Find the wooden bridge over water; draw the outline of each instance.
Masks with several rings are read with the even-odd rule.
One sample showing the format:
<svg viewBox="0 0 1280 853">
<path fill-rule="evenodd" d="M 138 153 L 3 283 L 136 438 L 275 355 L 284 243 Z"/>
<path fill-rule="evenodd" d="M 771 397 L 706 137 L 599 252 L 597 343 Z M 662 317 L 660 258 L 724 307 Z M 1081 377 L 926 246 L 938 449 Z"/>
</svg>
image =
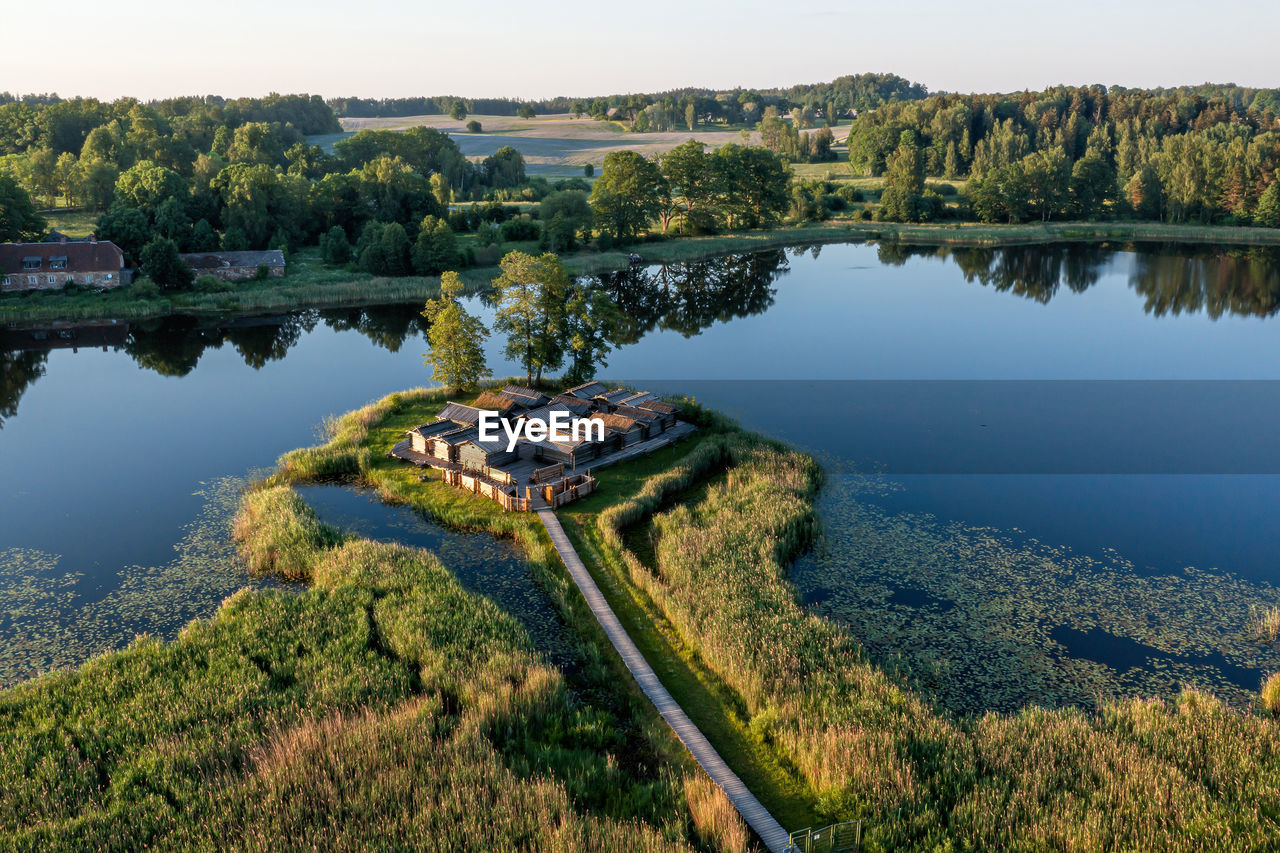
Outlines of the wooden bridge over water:
<svg viewBox="0 0 1280 853">
<path fill-rule="evenodd" d="M 726 763 L 661 683 L 658 677 L 623 627 L 578 555 L 555 514 L 549 509 L 538 509 L 537 513 L 568 571 L 611 643 L 642 690 L 701 767 L 724 792 L 743 818 L 773 853 L 783 853 L 791 847 L 788 833 L 770 814 Z"/>
</svg>

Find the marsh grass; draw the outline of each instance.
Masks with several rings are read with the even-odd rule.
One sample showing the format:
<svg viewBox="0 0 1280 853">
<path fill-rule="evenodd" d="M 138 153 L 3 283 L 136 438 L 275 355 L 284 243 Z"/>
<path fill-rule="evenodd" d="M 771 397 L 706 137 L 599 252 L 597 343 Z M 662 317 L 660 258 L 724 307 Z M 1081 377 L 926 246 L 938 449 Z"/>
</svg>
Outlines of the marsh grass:
<svg viewBox="0 0 1280 853">
<path fill-rule="evenodd" d="M 1280 606 L 1271 605 L 1264 608 L 1252 607 L 1250 617 L 1252 635 L 1260 642 L 1274 644 L 1280 636 Z"/>
<path fill-rule="evenodd" d="M 939 710 L 870 662 L 844 631 L 798 607 L 786 566 L 813 538 L 813 499 L 819 473 L 808 458 L 746 434 L 722 436 L 727 462 L 722 478 L 688 502 L 647 517 L 665 493 L 686 485 L 689 477 L 664 471 L 636 489 L 628 504 L 598 514 L 600 549 L 625 549 L 624 525 L 650 524 L 653 558 L 617 555 L 614 579 L 641 594 L 709 669 L 731 689 L 753 738 L 802 779 L 813 809 L 825 819 L 865 819 L 869 849 L 1179 850 L 1194 847 L 1249 850 L 1280 844 L 1273 808 L 1280 795 L 1280 730 L 1270 718 L 1228 707 L 1209 694 L 1186 689 L 1176 700 L 1140 699 L 1104 702 L 1097 712 L 1029 707 L 1018 713 L 959 718 Z"/>
<path fill-rule="evenodd" d="M 234 527 L 246 561 L 262 572 L 309 580 L 306 589 L 244 590 L 228 599 L 211 619 L 191 622 L 171 644 L 145 638 L 69 671 L 45 676 L 0 694 L 0 849 L 24 851 L 99 849 L 217 850 L 226 848 L 355 850 L 396 848 L 654 851 L 685 847 L 684 782 L 669 771 L 638 772 L 634 752 L 610 715 L 570 694 L 560 673 L 541 662 L 520 625 L 486 598 L 464 590 L 435 556 L 420 550 L 343 536 L 324 526 L 287 485 L 263 485 L 247 493 Z M 359 434 L 362 421 L 353 418 L 334 432 L 338 441 Z"/>
</svg>

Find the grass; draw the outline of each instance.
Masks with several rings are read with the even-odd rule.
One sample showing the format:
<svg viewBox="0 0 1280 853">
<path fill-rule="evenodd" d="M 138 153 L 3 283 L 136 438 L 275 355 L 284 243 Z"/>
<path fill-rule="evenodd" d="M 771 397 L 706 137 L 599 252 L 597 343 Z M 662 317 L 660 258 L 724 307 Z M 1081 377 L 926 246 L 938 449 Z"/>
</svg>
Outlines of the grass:
<svg viewBox="0 0 1280 853">
<path fill-rule="evenodd" d="M 321 524 L 290 487 L 278 483 L 260 483 L 244 497 L 234 534 L 254 571 L 306 582 L 307 588 L 241 592 L 229 598 L 211 619 L 192 622 L 171 644 L 140 637 L 130 647 L 0 693 L 0 848 L 8 850 L 214 850 L 229 842 L 247 848 L 354 850 L 381 848 L 577 850 L 667 850 L 703 833 L 734 835 L 714 800 L 698 789 L 699 816 L 689 814 L 679 759 L 653 756 L 621 720 L 539 660 L 520 624 L 483 597 L 464 590 L 436 557 L 421 550 L 351 538 Z M 439 404 L 430 391 L 397 396 L 333 422 L 329 454 L 334 460 L 387 427 L 384 423 L 412 403 Z M 277 480 L 299 476 L 306 453 L 298 452 Z M 349 461 L 307 468 L 330 475 Z"/>
<path fill-rule="evenodd" d="M 700 448 L 692 464 L 656 474 L 620 504 L 579 520 L 583 537 L 614 556 L 605 562 L 613 589 L 648 602 L 683 647 L 727 687 L 748 732 L 794 775 L 813 809 L 826 819 L 864 819 L 869 850 L 998 849 L 1102 850 L 1263 849 L 1280 843 L 1275 803 L 1280 801 L 1280 728 L 1269 716 L 1233 710 L 1211 696 L 1187 689 L 1175 702 L 1141 699 L 1103 703 L 1097 713 L 1029 707 L 1018 713 L 957 717 L 941 712 L 870 663 L 849 636 L 833 624 L 804 612 L 786 578 L 787 565 L 813 534 L 813 497 L 819 475 L 811 459 L 770 442 L 729 430 L 716 452 Z M 624 528 L 647 525 L 652 557 L 627 552 Z M 1267 688 L 1280 708 L 1279 676 Z M 708 488 L 690 492 L 692 485 L 715 474 Z M 689 496 L 664 509 L 676 493 Z"/>
<path fill-rule="evenodd" d="M 1142 241 L 1218 245 L 1280 245 L 1280 229 L 1140 223 L 1038 223 L 1019 225 L 947 224 L 919 225 L 840 220 L 696 237 L 676 237 L 600 252 L 585 249 L 562 256 L 569 274 L 592 274 L 628 268 L 632 252 L 646 263 L 671 263 L 701 259 L 733 252 L 746 252 L 796 245 L 871 240 L 899 244 L 983 247 L 1019 245 Z M 357 271 L 327 267 L 320 261 L 317 249 L 309 248 L 290 256 L 288 274 L 282 279 L 244 282 L 217 293 L 180 292 L 149 299 L 137 297 L 128 286 L 102 292 L 81 288 L 0 295 L 0 323 L 30 323 L 108 319 L 137 320 L 180 314 L 200 316 L 252 315 L 304 308 L 423 302 L 438 295 L 439 278 L 432 276 L 380 277 Z M 499 273 L 496 261 L 506 250 L 534 250 L 533 242 L 508 243 L 493 251 L 493 263 L 466 268 L 459 272 L 469 290 L 484 290 Z M 475 235 L 461 235 L 460 246 L 479 248 Z"/>
</svg>

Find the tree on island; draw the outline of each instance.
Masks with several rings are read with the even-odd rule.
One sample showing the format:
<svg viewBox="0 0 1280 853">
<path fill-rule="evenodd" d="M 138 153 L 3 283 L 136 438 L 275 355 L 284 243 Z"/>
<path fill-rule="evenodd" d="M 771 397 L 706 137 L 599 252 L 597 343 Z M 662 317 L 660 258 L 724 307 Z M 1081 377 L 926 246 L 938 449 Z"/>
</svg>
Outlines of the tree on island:
<svg viewBox="0 0 1280 853">
<path fill-rule="evenodd" d="M 506 356 L 525 366 L 527 383 L 540 382 L 544 371 L 558 370 L 564 358 L 565 315 L 569 294 L 568 277 L 558 257 L 550 252 L 537 257 L 513 250 L 500 261 L 501 275 L 492 282 L 499 302 L 494 328 L 507 334 Z"/>
<path fill-rule="evenodd" d="M 454 393 L 475 387 L 479 382 L 492 376 L 485 360 L 483 345 L 490 333 L 480 319 L 468 313 L 458 302 L 458 297 L 463 291 L 463 284 L 455 271 L 447 271 L 441 277 L 439 298 L 427 302 L 422 314 L 431 324 L 428 333 L 429 351 L 423 354 L 425 364 L 433 367 L 432 379 L 446 386 Z"/>
</svg>

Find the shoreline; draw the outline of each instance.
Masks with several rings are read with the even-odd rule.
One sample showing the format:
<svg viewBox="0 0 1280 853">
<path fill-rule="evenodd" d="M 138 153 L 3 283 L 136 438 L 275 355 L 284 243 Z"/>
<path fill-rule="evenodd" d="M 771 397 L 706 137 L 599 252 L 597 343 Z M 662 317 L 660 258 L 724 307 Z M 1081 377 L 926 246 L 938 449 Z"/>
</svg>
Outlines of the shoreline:
<svg viewBox="0 0 1280 853">
<path fill-rule="evenodd" d="M 630 253 L 639 256 L 645 264 L 697 261 L 729 253 L 756 251 L 799 245 L 869 242 L 919 246 L 982 248 L 1112 242 L 1175 244 L 1239 249 L 1280 246 L 1280 229 L 1227 226 L 1174 225 L 1163 223 L 1098 223 L 1076 222 L 994 225 L 959 223 L 944 225 L 832 221 L 700 237 L 677 237 L 605 252 L 581 251 L 561 257 L 570 275 L 589 275 L 628 269 Z M 389 278 L 354 272 L 347 281 L 316 281 L 343 275 L 341 271 L 317 269 L 313 249 L 306 249 L 295 262 L 303 271 L 286 276 L 279 285 L 208 294 L 186 292 L 155 300 L 117 299 L 117 293 L 67 295 L 62 301 L 40 293 L 36 305 L 25 305 L 26 296 L 0 298 L 0 326 L 69 325 L 99 321 L 143 321 L 175 316 L 210 317 L 243 317 L 290 311 L 423 302 L 438 295 L 439 278 L 416 276 Z M 469 289 L 482 290 L 500 271 L 497 266 L 476 266 L 458 271 Z"/>
</svg>

